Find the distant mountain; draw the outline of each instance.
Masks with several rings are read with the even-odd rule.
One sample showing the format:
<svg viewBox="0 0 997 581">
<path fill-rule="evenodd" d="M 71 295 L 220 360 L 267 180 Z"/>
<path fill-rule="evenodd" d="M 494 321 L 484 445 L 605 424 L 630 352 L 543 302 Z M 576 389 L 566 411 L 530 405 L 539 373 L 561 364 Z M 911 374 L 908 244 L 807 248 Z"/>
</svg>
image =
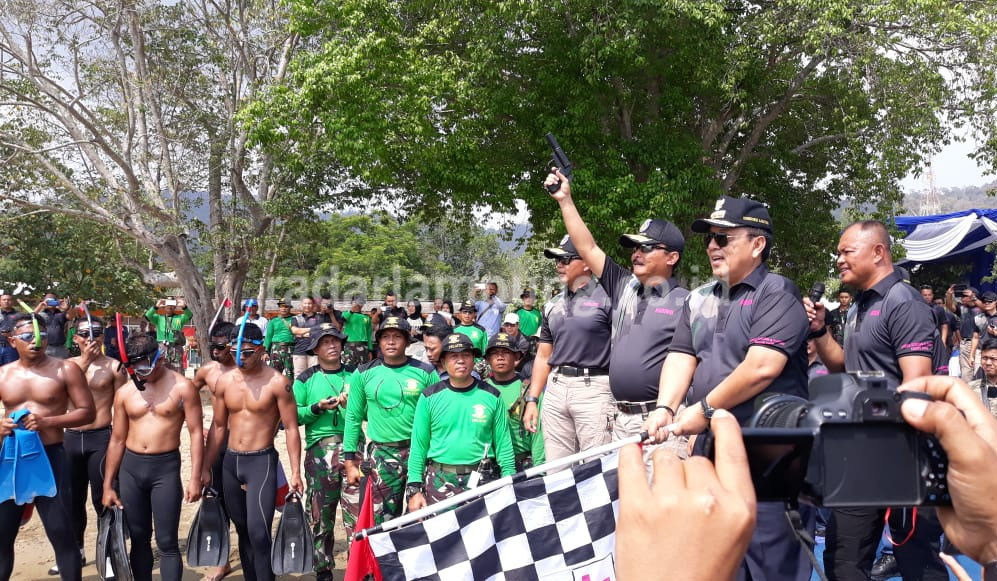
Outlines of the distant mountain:
<svg viewBox="0 0 997 581">
<path fill-rule="evenodd" d="M 927 189 L 906 194 L 905 199 L 905 205 L 912 215 L 922 215 L 932 213 L 944 214 L 978 208 L 978 209 L 991 208 L 997 206 L 997 180 L 982 185 L 961 187 L 941 188 L 937 189 L 938 207 L 938 212 L 933 211 L 929 202 Z"/>
</svg>

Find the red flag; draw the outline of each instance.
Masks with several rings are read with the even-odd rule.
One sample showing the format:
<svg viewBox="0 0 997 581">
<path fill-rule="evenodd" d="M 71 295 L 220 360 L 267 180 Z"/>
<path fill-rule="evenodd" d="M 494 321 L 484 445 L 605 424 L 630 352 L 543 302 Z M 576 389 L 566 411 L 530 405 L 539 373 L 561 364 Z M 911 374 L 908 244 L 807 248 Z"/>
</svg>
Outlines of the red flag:
<svg viewBox="0 0 997 581">
<path fill-rule="evenodd" d="M 232 302 L 230 298 L 226 297 L 224 300 L 223 304 L 224 308 L 229 308 L 232 306 Z"/>
<path fill-rule="evenodd" d="M 368 539 L 365 536 L 362 540 L 351 540 L 348 563 L 343 581 L 363 581 L 368 574 L 378 581 L 382 581 L 382 575 Z M 354 531 L 355 533 L 374 526 L 372 491 L 371 481 L 368 476 L 365 480 L 361 510 Z"/>
</svg>

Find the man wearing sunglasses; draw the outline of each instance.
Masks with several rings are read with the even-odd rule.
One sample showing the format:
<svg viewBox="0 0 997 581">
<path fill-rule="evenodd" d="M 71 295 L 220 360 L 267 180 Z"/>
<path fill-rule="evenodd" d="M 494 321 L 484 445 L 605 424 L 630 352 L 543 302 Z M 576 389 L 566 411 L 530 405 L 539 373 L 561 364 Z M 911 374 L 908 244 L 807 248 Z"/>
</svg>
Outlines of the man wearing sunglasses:
<svg viewBox="0 0 997 581">
<path fill-rule="evenodd" d="M 81 580 L 81 559 L 73 534 L 66 497 L 69 493 L 64 446 L 64 429 L 77 427 L 95 421 L 94 404 L 83 373 L 75 363 L 47 356 L 45 351 L 47 335 L 44 329 L 45 322 L 38 314 L 22 313 L 10 320 L 11 343 L 18 352 L 19 359 L 0 368 L 0 395 L 6 415 L 23 408 L 31 411 L 21 422 L 21 427 L 38 432 L 53 472 L 57 493 L 54 497 L 35 497 L 34 503 L 48 538 L 52 544 L 61 580 Z M 14 546 L 24 508 L 12 499 L 0 503 L 0 579 L 9 579 L 14 569 Z M 16 426 L 8 417 L 0 420 L 0 437 L 7 437 Z"/>
<path fill-rule="evenodd" d="M 125 343 L 126 354 L 135 378 L 142 382 L 141 389 L 134 380 L 117 390 L 114 399 L 114 420 L 107 452 L 102 504 L 107 507 L 116 506 L 125 508 L 131 545 L 130 562 L 135 579 L 151 579 L 154 562 L 151 541 L 154 527 L 159 557 L 159 572 L 163 581 L 180 581 L 183 569 L 178 540 L 180 512 L 183 501 L 194 502 L 200 498 L 203 447 L 196 444 L 203 441 L 202 411 L 200 398 L 191 381 L 167 366 L 161 344 L 150 334 L 134 334 Z M 191 476 L 184 492 L 181 482 L 180 432 L 185 423 L 190 437 Z M 114 486 L 117 479 L 118 491 Z"/>
<path fill-rule="evenodd" d="M 35 308 L 35 312 L 41 316 L 45 321 L 43 325 L 48 335 L 46 351 L 48 355 L 62 359 L 68 359 L 70 355 L 66 345 L 66 335 L 67 325 L 74 320 L 77 315 L 77 309 L 70 307 L 66 299 L 59 299 L 54 293 L 48 292 Z"/>
<path fill-rule="evenodd" d="M 10 343 L 8 339 L 10 332 L 10 322 L 19 312 L 14 306 L 12 295 L 5 293 L 0 294 L 0 367 L 17 359 L 17 354 L 16 350 Z"/>
<path fill-rule="evenodd" d="M 105 331 L 104 321 L 97 317 L 86 318 L 80 317 L 74 321 L 75 334 L 72 339 L 82 354 L 70 359 L 84 372 L 94 403 L 96 414 L 94 422 L 74 428 L 67 428 L 65 432 L 65 444 L 70 480 L 71 515 L 75 526 L 75 538 L 81 554 L 84 554 L 84 536 L 87 520 L 86 508 L 87 488 L 89 483 L 92 506 L 98 516 L 103 510 L 101 501 L 103 488 L 105 459 L 111 432 L 112 410 L 115 392 L 127 382 L 127 375 L 118 362 L 103 354 L 101 348 Z M 48 572 L 57 575 L 57 566 Z"/>
<path fill-rule="evenodd" d="M 545 305 L 537 353 L 534 359 L 529 393 L 525 397 L 523 424 L 527 430 L 536 433 L 542 420 L 546 458 L 550 461 L 611 442 L 614 410 L 609 384 L 609 371 L 611 331 L 611 301 L 605 290 L 592 278 L 592 270 L 581 257 L 570 236 L 566 234 L 558 247 L 544 249 L 544 256 L 555 260 L 557 275 L 565 289 Z M 545 393 L 542 419 L 538 407 L 540 393 Z"/>
<path fill-rule="evenodd" d="M 212 397 L 212 402 L 215 396 L 217 381 L 221 375 L 235 368 L 235 359 L 230 349 L 230 337 L 236 328 L 232 323 L 220 322 L 211 329 L 209 349 L 211 361 L 199 367 L 193 381 L 195 387 L 199 392 L 203 388 L 207 388 Z M 224 458 L 224 452 L 227 442 L 223 442 L 217 460 L 210 466 L 211 474 L 211 482 L 220 498 L 224 497 L 221 489 L 222 475 L 222 465 Z M 208 581 L 217 581 L 229 574 L 231 570 L 231 565 L 228 562 L 210 572 L 204 579 Z M 211 439 L 211 426 L 206 439 Z"/>
<path fill-rule="evenodd" d="M 671 435 L 694 435 L 707 429 L 715 409 L 727 409 L 744 425 L 753 414 L 753 401 L 760 393 L 785 393 L 807 398 L 807 365 L 806 344 L 808 322 L 798 289 L 790 280 L 768 271 L 766 264 L 772 245 L 772 222 L 767 208 L 756 200 L 727 197 L 718 200 L 710 217 L 694 221 L 691 231 L 705 234 L 707 253 L 715 280 L 692 291 L 684 306 L 662 371 L 658 406 L 644 425 L 653 440 L 660 443 Z M 758 503 L 756 530 L 741 570 L 755 580 L 809 580 L 812 567 L 788 524 L 783 503 Z M 812 535 L 814 526 L 814 512 L 804 507 L 800 511 Z M 684 402 L 689 405 L 674 418 L 671 411 Z"/>
<path fill-rule="evenodd" d="M 290 489 L 302 495 L 304 489 L 301 478 L 301 446 L 297 418 L 297 409 L 289 379 L 263 363 L 263 333 L 254 325 L 246 325 L 239 344 L 240 329 L 234 327 L 230 335 L 230 350 L 236 353 L 237 367 L 218 378 L 213 405 L 213 417 L 202 477 L 206 481 L 211 480 L 210 467 L 225 447 L 221 481 L 211 483 L 216 489 L 221 485 L 226 509 L 236 528 L 239 540 L 239 552 L 245 577 L 249 581 L 270 581 L 275 578 L 271 568 L 271 530 L 275 507 L 278 454 L 273 445 L 278 423 L 283 422 L 291 472 L 288 482 Z"/>
<path fill-rule="evenodd" d="M 649 219 L 644 222 L 638 233 L 620 235 L 619 244 L 630 251 L 631 271 L 618 264 L 599 247 L 573 202 L 569 180 L 557 171 L 547 177 L 545 185 L 560 183 L 560 189 L 550 194 L 559 204 L 566 229 L 579 253 L 610 298 L 613 310 L 612 327 L 612 344 L 609 367 L 609 382 L 616 407 L 613 425 L 613 439 L 621 439 L 640 433 L 644 421 L 657 404 L 662 365 L 668 352 L 683 304 L 689 292 L 678 284 L 674 272 L 685 246 L 684 236 L 675 225 L 665 219 Z M 677 450 L 684 454 L 686 447 L 684 442 L 673 440 Z"/>
</svg>

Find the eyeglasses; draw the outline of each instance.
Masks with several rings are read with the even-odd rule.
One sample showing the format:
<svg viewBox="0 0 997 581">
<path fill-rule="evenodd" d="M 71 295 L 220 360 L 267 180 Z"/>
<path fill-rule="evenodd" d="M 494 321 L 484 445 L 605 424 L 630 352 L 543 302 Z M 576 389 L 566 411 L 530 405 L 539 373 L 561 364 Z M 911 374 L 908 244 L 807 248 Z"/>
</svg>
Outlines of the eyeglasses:
<svg viewBox="0 0 997 581">
<path fill-rule="evenodd" d="M 29 333 L 22 333 L 13 335 L 13 337 L 17 338 L 25 342 L 35 342 L 35 333 L 31 332 Z M 38 334 L 41 340 L 45 340 L 47 336 L 47 332 L 41 332 Z"/>
<path fill-rule="evenodd" d="M 711 241 L 715 241 L 718 247 L 722 248 L 726 247 L 731 239 L 743 237 L 755 237 L 751 234 L 731 235 L 723 232 L 709 232 L 705 234 L 705 242 L 708 247 Z"/>
<path fill-rule="evenodd" d="M 581 259 L 581 256 L 570 255 L 556 258 L 555 261 L 558 264 L 566 266 L 570 264 L 572 261 Z"/>
<path fill-rule="evenodd" d="M 643 243 L 645 244 L 640 244 L 634 247 L 642 252 L 642 253 L 647 254 L 651 253 L 656 250 L 662 250 L 667 252 L 668 250 L 667 246 L 651 243 Z"/>
<path fill-rule="evenodd" d="M 210 350 L 215 351 L 220 351 L 229 348 L 229 343 L 211 343 L 210 346 Z"/>
</svg>

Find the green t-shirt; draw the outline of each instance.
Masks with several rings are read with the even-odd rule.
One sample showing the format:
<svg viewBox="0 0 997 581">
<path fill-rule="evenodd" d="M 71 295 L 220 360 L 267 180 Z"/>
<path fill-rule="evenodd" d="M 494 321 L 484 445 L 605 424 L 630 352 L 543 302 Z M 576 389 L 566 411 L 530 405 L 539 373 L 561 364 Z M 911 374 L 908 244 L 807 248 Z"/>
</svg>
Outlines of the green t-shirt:
<svg viewBox="0 0 997 581">
<path fill-rule="evenodd" d="M 408 483 L 422 482 L 426 463 L 429 459 L 443 464 L 466 465 L 476 465 L 485 457 L 487 448 L 487 457 L 496 458 L 503 476 L 515 474 L 515 459 L 507 421 L 508 413 L 498 389 L 484 382 L 477 380 L 468 388 L 455 388 L 448 382 L 439 382 L 423 392 L 416 408 L 412 434 L 412 442 L 408 464 Z"/>
<path fill-rule="evenodd" d="M 157 341 L 161 343 L 166 342 L 173 343 L 175 338 L 175 332 L 182 331 L 185 324 L 191 320 L 193 315 L 191 310 L 185 307 L 183 311 L 180 315 L 174 315 L 166 316 L 158 314 L 155 306 L 149 308 L 145 315 L 146 319 L 155 326 Z"/>
<path fill-rule="evenodd" d="M 399 366 L 389 366 L 381 359 L 376 359 L 360 367 L 355 374 L 347 404 L 344 438 L 344 453 L 356 453 L 363 421 L 367 420 L 366 434 L 372 442 L 394 442 L 411 439 L 412 423 L 417 402 L 424 389 L 439 382 L 439 376 L 430 364 L 409 358 L 406 363 Z"/>
<path fill-rule="evenodd" d="M 487 380 L 489 384 L 495 387 L 500 392 L 504 407 L 508 414 L 507 420 L 515 455 L 530 453 L 533 458 L 533 465 L 538 465 L 545 462 L 545 455 L 543 445 L 542 431 L 539 425 L 536 433 L 526 430 L 522 422 L 523 406 L 516 406 L 524 392 L 523 380 L 517 376 L 512 380 L 505 382 L 501 382 L 492 377 Z"/>
<path fill-rule="evenodd" d="M 335 371 L 326 371 L 317 365 L 309 368 L 298 376 L 293 385 L 294 396 L 297 404 L 298 423 L 305 426 L 306 448 L 325 437 L 343 434 L 345 423 L 343 410 L 338 407 L 331 410 L 323 410 L 318 414 L 312 413 L 311 405 L 329 397 L 337 397 L 344 392 L 349 393 L 354 374 L 342 367 Z"/>
<path fill-rule="evenodd" d="M 342 331 L 346 334 L 348 342 L 366 342 L 369 348 L 373 349 L 373 343 L 371 317 L 365 313 L 343 312 L 342 315 L 345 321 Z"/>
<path fill-rule="evenodd" d="M 519 308 L 516 313 L 519 317 L 519 327 L 520 331 L 524 336 L 529 337 L 536 335 L 541 326 L 542 320 L 541 312 L 537 309 L 528 310 L 524 308 Z"/>
<path fill-rule="evenodd" d="M 470 325 L 460 325 L 454 328 L 452 332 L 464 334 L 469 337 L 473 345 L 480 350 L 483 355 L 487 349 L 488 337 L 484 328 L 476 324 Z"/>
<path fill-rule="evenodd" d="M 271 319 L 267 325 L 265 334 L 264 343 L 266 349 L 269 350 L 273 343 L 293 343 L 295 338 L 290 328 L 293 323 L 293 317 L 289 316 L 284 318 L 278 316 Z"/>
</svg>

